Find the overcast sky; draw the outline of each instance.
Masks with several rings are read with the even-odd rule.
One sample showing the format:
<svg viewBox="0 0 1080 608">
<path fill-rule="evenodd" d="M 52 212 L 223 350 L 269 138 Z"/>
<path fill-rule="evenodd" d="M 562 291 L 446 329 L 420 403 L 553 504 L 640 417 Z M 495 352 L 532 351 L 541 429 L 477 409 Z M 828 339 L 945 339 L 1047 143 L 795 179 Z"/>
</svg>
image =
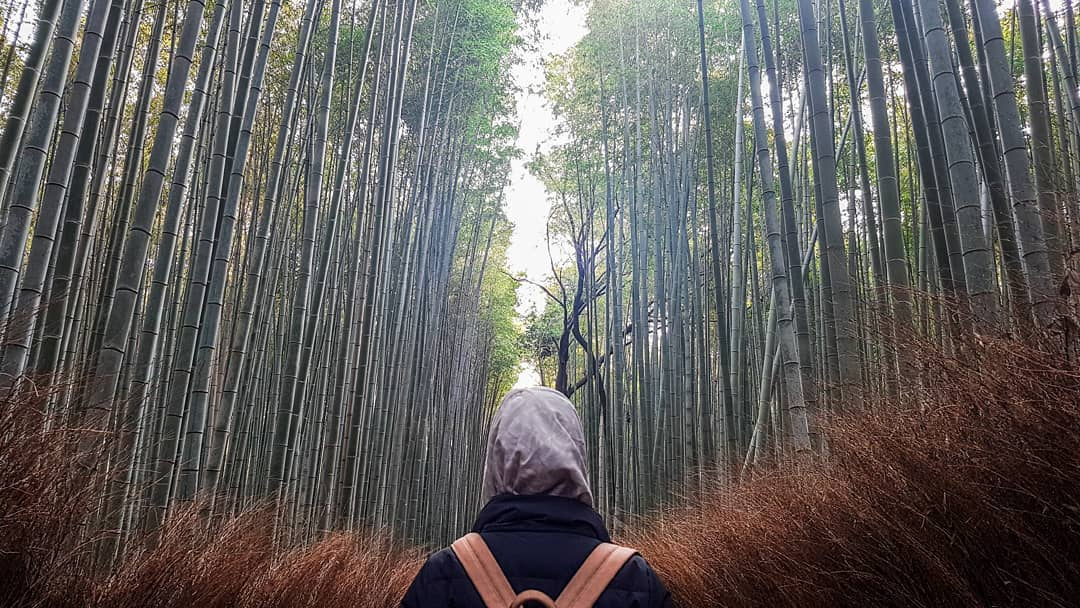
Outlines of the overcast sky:
<svg viewBox="0 0 1080 608">
<path fill-rule="evenodd" d="M 543 61 L 552 55 L 564 52 L 584 36 L 586 11 L 583 6 L 571 4 L 568 0 L 547 0 L 540 13 L 539 30 L 542 37 L 537 54 L 526 57 L 514 70 L 514 78 L 520 90 L 517 101 L 517 112 L 520 128 L 517 145 L 525 154 L 523 158 L 514 161 L 504 209 L 514 227 L 508 254 L 509 272 L 523 273 L 533 281 L 544 283 L 550 274 L 545 228 L 550 205 L 543 185 L 529 173 L 525 165 L 540 145 L 541 150 L 549 149 L 556 120 L 542 97 Z M 542 310 L 546 298 L 538 288 L 523 283 L 519 288 L 519 311 L 525 313 L 531 309 Z M 536 385 L 540 379 L 534 370 L 524 369 L 517 384 L 522 386 Z"/>
<path fill-rule="evenodd" d="M 525 165 L 534 154 L 539 144 L 542 151 L 550 148 L 550 139 L 556 120 L 542 97 L 543 73 L 543 61 L 552 55 L 562 53 L 575 44 L 586 32 L 584 7 L 571 4 L 568 0 L 548 0 L 540 13 L 539 29 L 543 38 L 539 46 L 540 52 L 527 58 L 514 69 L 514 79 L 521 90 L 516 101 L 520 130 L 517 144 L 526 156 L 513 162 L 511 179 L 504 210 L 515 227 L 508 253 L 509 270 L 514 273 L 523 272 L 532 280 L 542 283 L 551 272 L 545 241 L 545 227 L 550 205 L 543 185 L 529 173 Z M 544 296 L 537 288 L 523 285 L 519 292 L 522 313 L 533 307 L 542 309 Z"/>
</svg>

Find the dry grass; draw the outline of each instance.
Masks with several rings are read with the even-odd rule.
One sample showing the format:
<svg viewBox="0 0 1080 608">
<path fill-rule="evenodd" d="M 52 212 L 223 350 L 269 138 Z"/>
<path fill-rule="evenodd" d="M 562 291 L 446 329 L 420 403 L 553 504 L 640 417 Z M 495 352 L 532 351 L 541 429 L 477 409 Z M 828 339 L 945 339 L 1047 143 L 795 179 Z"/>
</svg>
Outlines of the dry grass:
<svg viewBox="0 0 1080 608">
<path fill-rule="evenodd" d="M 97 450 L 85 447 L 92 444 L 93 432 L 62 427 L 45 430 L 47 417 L 43 410 L 47 395 L 36 395 L 16 403 L 6 402 L 0 404 L 0 582 L 0 606 L 34 604 L 41 599 L 61 595 L 81 578 L 76 563 L 84 534 L 83 519 L 93 508 L 97 488 L 86 482 L 86 461 L 92 461 Z M 73 458 L 71 454 L 81 454 L 84 458 Z"/>
<path fill-rule="evenodd" d="M 104 536 L 89 527 L 100 499 L 103 476 L 89 473 L 103 443 L 100 434 L 89 430 L 64 428 L 42 433 L 44 396 L 29 403 L 4 403 L 0 412 L 0 606 L 99 607 L 329 607 L 381 608 L 396 605 L 424 559 L 422 551 L 394 546 L 377 535 L 334 533 L 312 544 L 285 548 L 274 542 L 274 516 L 269 508 L 210 522 L 201 513 L 203 504 L 190 504 L 174 515 L 153 543 L 136 538 L 139 547 L 108 573 L 95 570 L 95 552 Z"/>
<path fill-rule="evenodd" d="M 864 413 L 831 422 L 825 430 L 831 451 L 828 463 L 769 472 L 734 489 L 715 491 L 691 505 L 684 505 L 625 541 L 641 549 L 684 606 L 1072 606 L 1080 596 L 1080 374 L 1056 358 L 1011 342 L 983 342 L 960 358 L 934 357 L 924 344 L 925 373 L 936 376 L 925 393 L 904 396 L 910 407 L 872 403 Z"/>
<path fill-rule="evenodd" d="M 872 403 L 863 413 L 831 422 L 825 430 L 831 452 L 827 463 L 765 472 L 734 488 L 719 489 L 676 509 L 622 541 L 639 547 L 669 585 L 681 606 L 1068 606 L 1080 596 L 1080 373 L 1054 356 L 1010 342 L 984 341 L 961 357 L 931 356 L 928 346 L 919 351 L 928 389 L 903 395 L 903 404 Z M 275 547 L 270 513 L 260 511 L 209 524 L 193 507 L 173 518 L 156 546 L 134 554 L 109 573 L 95 573 L 84 521 L 97 502 L 85 479 L 85 464 L 70 456 L 87 446 L 86 432 L 70 430 L 39 432 L 42 416 L 32 403 L 0 411 L 0 606 L 160 606 L 395 606 L 423 557 L 369 536 L 335 534 L 304 547 Z"/>
<path fill-rule="evenodd" d="M 113 573 L 96 585 L 91 601 L 80 601 L 79 605 L 112 606 L 244 606 L 257 607 L 286 606 L 336 607 L 340 606 L 379 607 L 394 606 L 420 566 L 422 556 L 418 552 L 401 550 L 376 537 L 337 533 L 310 545 L 289 549 L 274 549 L 269 515 L 264 512 L 248 513 L 207 529 L 192 509 L 173 520 L 158 546 L 130 558 Z"/>
</svg>

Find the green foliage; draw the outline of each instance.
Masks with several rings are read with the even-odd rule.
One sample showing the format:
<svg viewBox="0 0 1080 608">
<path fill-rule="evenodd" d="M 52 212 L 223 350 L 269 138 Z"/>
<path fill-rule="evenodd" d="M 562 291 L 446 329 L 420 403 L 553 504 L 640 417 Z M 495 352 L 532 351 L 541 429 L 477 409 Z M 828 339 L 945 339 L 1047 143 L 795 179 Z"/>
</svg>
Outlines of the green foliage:
<svg viewBox="0 0 1080 608">
<path fill-rule="evenodd" d="M 490 325 L 491 341 L 488 378 L 497 384 L 490 389 L 496 394 L 503 394 L 511 388 L 518 374 L 522 358 L 521 331 L 515 320 L 515 311 L 517 304 L 517 283 L 507 276 L 494 270 L 486 274 L 481 290 L 481 316 Z M 505 257 L 505 247 L 501 252 Z"/>
<path fill-rule="evenodd" d="M 517 282 L 501 270 L 506 264 L 506 256 L 512 229 L 497 204 L 498 198 L 478 198 L 466 211 L 462 221 L 467 230 L 475 229 L 476 243 L 470 237 L 459 241 L 454 257 L 451 277 L 455 277 L 454 298 L 457 306 L 468 308 L 476 307 L 478 330 L 488 344 L 487 353 L 489 389 L 493 394 L 500 394 L 508 390 L 517 378 L 522 357 L 521 330 L 516 322 L 517 294 Z M 469 276 L 470 267 L 473 273 L 484 272 L 479 280 L 479 289 L 474 293 L 477 278 Z M 485 243 L 491 244 L 485 251 Z"/>
<path fill-rule="evenodd" d="M 446 113 L 455 120 L 465 120 L 465 132 L 472 132 L 490 122 L 492 116 L 512 115 L 513 100 L 510 74 L 513 58 L 512 49 L 521 42 L 512 3 L 505 0 L 454 0 L 424 6 L 418 10 L 418 21 L 416 25 L 414 68 L 409 72 L 414 84 L 408 90 L 402 116 L 411 127 L 418 128 L 423 113 L 438 115 Z"/>
<path fill-rule="evenodd" d="M 520 346 L 523 356 L 537 368 L 542 380 L 548 380 L 554 376 L 555 372 L 558 343 L 563 327 L 562 311 L 560 307 L 548 304 L 540 314 L 534 310 L 526 314 L 522 320 L 523 328 L 520 337 Z"/>
</svg>

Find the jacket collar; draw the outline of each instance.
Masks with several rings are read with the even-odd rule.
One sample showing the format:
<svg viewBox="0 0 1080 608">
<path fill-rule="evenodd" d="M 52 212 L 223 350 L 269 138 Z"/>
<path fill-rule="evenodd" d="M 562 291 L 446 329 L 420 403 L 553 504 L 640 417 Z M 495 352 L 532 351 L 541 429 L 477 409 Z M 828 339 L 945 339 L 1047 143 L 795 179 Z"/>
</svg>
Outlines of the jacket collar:
<svg viewBox="0 0 1080 608">
<path fill-rule="evenodd" d="M 538 495 L 528 496 L 502 494 L 492 498 L 481 511 L 473 528 L 472 532 L 521 531 L 546 531 L 577 534 L 597 539 L 603 542 L 610 542 L 610 537 L 600 516 L 592 508 L 577 500 L 562 497 Z"/>
</svg>

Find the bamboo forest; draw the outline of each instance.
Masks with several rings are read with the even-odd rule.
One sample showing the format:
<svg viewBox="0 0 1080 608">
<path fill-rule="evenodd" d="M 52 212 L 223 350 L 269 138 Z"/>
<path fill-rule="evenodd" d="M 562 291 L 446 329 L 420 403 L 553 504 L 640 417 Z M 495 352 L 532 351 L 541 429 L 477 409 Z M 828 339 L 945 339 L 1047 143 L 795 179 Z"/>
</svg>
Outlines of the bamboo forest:
<svg viewBox="0 0 1080 608">
<path fill-rule="evenodd" d="M 504 395 L 518 386 L 547 385 L 571 400 L 581 421 L 594 507 L 618 542 L 639 550 L 681 606 L 1068 606 L 1080 595 L 1080 5 L 1060 0 L 0 0 L 0 606 L 397 606 L 425 557 L 468 532 L 481 509 L 488 429 Z"/>
</svg>

